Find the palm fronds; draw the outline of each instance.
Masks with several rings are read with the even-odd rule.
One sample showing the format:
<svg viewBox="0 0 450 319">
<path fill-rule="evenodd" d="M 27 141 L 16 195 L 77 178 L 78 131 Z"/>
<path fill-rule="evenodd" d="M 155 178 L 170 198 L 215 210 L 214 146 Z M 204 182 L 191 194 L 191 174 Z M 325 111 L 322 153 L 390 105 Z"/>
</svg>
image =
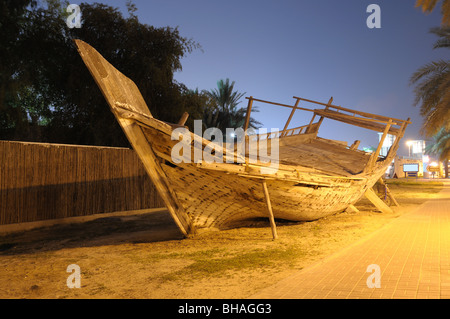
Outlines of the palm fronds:
<svg viewBox="0 0 450 319">
<path fill-rule="evenodd" d="M 247 93 L 241 93 L 234 90 L 235 81 L 231 82 L 228 78 L 224 80 L 222 79 L 217 82 L 217 88 L 208 91 L 204 91 L 204 94 L 209 97 L 212 102 L 210 107 L 204 109 L 204 115 L 203 117 L 205 128 L 214 127 L 218 128 L 223 132 L 225 132 L 227 128 L 238 128 L 244 126 L 246 115 L 246 108 L 238 108 L 241 99 Z M 249 127 L 254 128 L 260 127 L 261 123 L 251 117 L 250 118 Z M 253 108 L 251 112 L 257 112 L 257 108 Z"/>
<path fill-rule="evenodd" d="M 416 3 L 415 7 L 421 7 L 423 12 L 427 13 L 431 13 L 434 9 L 440 0 L 417 0 Z M 450 26 L 450 0 L 443 0 L 441 8 L 442 16 L 442 25 L 445 25 Z"/>
<path fill-rule="evenodd" d="M 441 127 L 448 129 L 450 128 L 450 60 L 441 60 L 431 62 L 423 66 L 419 69 L 410 77 L 410 85 L 416 84 L 414 91 L 415 95 L 414 105 L 420 105 L 420 112 L 424 119 L 422 127 L 422 131 L 427 137 L 437 133 Z M 450 48 L 450 27 L 444 28 L 434 28 L 430 31 L 440 37 L 433 48 Z"/>
<path fill-rule="evenodd" d="M 439 39 L 438 39 L 433 47 L 433 49 L 442 48 L 449 48 L 450 46 L 450 26 L 446 26 L 448 27 L 435 27 L 430 29 L 430 33 L 432 33 L 439 37 Z"/>
<path fill-rule="evenodd" d="M 433 155 L 438 157 L 440 161 L 444 161 L 450 157 L 450 130 L 442 128 L 438 132 L 438 133 L 433 136 L 433 142 L 426 147 L 425 152 L 426 154 Z"/>
</svg>

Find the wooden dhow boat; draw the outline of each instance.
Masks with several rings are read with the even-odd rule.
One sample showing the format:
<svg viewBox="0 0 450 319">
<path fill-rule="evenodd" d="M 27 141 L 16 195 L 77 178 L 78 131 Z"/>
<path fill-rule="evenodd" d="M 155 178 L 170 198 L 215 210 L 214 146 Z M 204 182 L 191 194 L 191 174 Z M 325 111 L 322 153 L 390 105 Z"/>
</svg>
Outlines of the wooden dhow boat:
<svg viewBox="0 0 450 319">
<path fill-rule="evenodd" d="M 184 114 L 179 123 L 167 123 L 153 117 L 135 83 L 120 72 L 107 61 L 91 46 L 80 40 L 75 40 L 80 55 L 98 85 L 125 134 L 136 152 L 178 227 L 185 236 L 193 234 L 200 228 L 222 229 L 240 226 L 244 220 L 260 217 L 269 218 L 274 239 L 277 237 L 274 218 L 295 221 L 310 221 L 350 209 L 364 195 L 382 211 L 390 210 L 375 194 L 372 188 L 392 162 L 409 121 L 361 112 L 333 105 L 332 98 L 326 104 L 294 96 L 295 105 L 281 104 L 248 97 L 247 113 L 242 142 L 231 147 L 213 142 L 187 130 L 184 125 L 188 115 Z M 345 143 L 319 137 L 318 132 L 324 117 L 382 133 L 378 148 L 371 154 L 358 149 L 359 140 L 349 146 Z M 254 101 L 293 109 L 282 131 L 249 135 L 247 130 Z M 297 110 L 312 112 L 312 120 L 306 125 L 289 129 L 291 119 Z M 379 155 L 384 141 L 388 134 L 396 137 L 386 156 Z M 212 161 L 187 160 L 207 150 Z M 309 109 L 298 106 L 301 101 L 321 106 L 321 109 Z M 267 161 L 267 154 L 278 151 L 276 160 Z M 188 153 L 185 148 L 174 157 L 173 150 L 181 146 L 190 148 Z M 251 155 L 256 151 L 266 156 L 255 157 Z"/>
</svg>

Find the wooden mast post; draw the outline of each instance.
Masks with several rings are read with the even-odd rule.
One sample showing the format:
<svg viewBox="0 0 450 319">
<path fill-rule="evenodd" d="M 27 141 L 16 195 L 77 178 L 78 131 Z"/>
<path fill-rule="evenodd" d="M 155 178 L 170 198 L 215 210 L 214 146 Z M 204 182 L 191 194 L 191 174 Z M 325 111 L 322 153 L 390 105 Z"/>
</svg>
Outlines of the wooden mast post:
<svg viewBox="0 0 450 319">
<path fill-rule="evenodd" d="M 373 168 L 375 165 L 385 139 L 386 138 L 391 126 L 392 122 L 392 121 L 390 118 L 385 128 L 382 136 L 376 150 L 372 155 L 370 159 L 368 164 L 368 168 L 369 170 Z"/>
<path fill-rule="evenodd" d="M 280 136 L 282 136 L 281 137 L 286 135 L 286 131 L 295 112 L 300 101 L 298 98 L 294 106 L 288 119 Z"/>
<path fill-rule="evenodd" d="M 249 148 L 249 137 L 247 131 L 249 126 L 251 110 L 252 110 L 253 97 L 251 96 L 247 99 L 249 99 L 244 126 L 244 140 L 245 146 L 244 144 L 245 149 L 244 156 Z"/>
<path fill-rule="evenodd" d="M 276 226 L 272 209 L 271 205 L 270 198 L 266 182 L 267 181 L 263 180 L 263 190 L 265 198 L 267 210 L 269 215 L 269 219 L 272 231 L 273 239 L 274 240 L 276 240 L 278 237 L 277 233 Z"/>
<path fill-rule="evenodd" d="M 316 114 L 315 112 L 306 130 L 306 133 L 309 133 L 313 124 L 314 119 L 315 119 Z M 324 117 L 322 115 L 317 123 L 317 127 L 316 131 L 318 131 L 319 128 L 323 121 Z M 333 97 L 331 97 L 326 105 L 325 109 L 327 109 L 331 106 L 333 101 Z"/>
<path fill-rule="evenodd" d="M 244 127 L 244 132 L 246 132 L 249 126 L 251 110 L 252 108 L 253 98 L 254 97 L 250 96 L 248 104 L 247 109 L 246 117 Z"/>
<path fill-rule="evenodd" d="M 364 195 L 367 199 L 383 213 L 393 213 L 392 209 L 388 206 L 377 196 L 373 189 L 374 188 L 368 188 Z M 366 169 L 371 170 L 375 165 L 385 139 L 390 129 L 392 122 L 390 118 L 387 123 L 380 141 L 376 151 L 372 154 L 370 158 Z"/>
<path fill-rule="evenodd" d="M 178 125 L 183 125 L 181 126 L 185 125 L 186 122 L 189 116 L 189 113 L 185 112 L 184 112 L 178 123 Z"/>
</svg>

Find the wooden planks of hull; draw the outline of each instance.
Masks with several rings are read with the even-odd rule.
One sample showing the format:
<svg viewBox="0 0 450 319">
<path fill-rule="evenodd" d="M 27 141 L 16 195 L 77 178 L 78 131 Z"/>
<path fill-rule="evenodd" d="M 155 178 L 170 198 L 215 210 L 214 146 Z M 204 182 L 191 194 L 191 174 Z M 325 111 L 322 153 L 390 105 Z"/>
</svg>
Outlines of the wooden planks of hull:
<svg viewBox="0 0 450 319">
<path fill-rule="evenodd" d="M 190 139 L 188 151 L 175 161 L 172 152 L 178 142 L 172 135 L 175 129 L 183 126 L 189 114 L 184 114 L 177 124 L 170 124 L 153 118 L 136 85 L 116 69 L 93 48 L 83 41 L 75 40 L 80 54 L 106 99 L 112 111 L 139 157 L 177 225 L 186 236 L 194 232 L 198 228 L 225 228 L 234 227 L 244 220 L 257 217 L 270 217 L 274 239 L 276 235 L 274 218 L 301 221 L 315 220 L 351 208 L 364 194 L 375 202 L 381 210 L 386 208 L 373 197 L 370 189 L 385 172 L 396 152 L 409 120 L 405 121 L 352 110 L 332 105 L 333 97 L 327 104 L 296 97 L 296 104 L 292 106 L 249 98 L 249 111 L 254 101 L 292 108 L 291 114 L 282 132 L 251 136 L 245 135 L 244 142 L 257 141 L 242 148 L 227 149 L 224 145 L 210 145 L 211 142 L 190 132 L 185 136 Z M 383 133 L 382 142 L 388 133 L 395 135 L 396 139 L 387 156 L 379 157 L 380 146 L 371 155 L 356 149 L 360 141 L 355 141 L 350 147 L 345 143 L 319 138 L 317 134 L 324 117 Z M 314 115 L 309 124 L 291 129 L 288 128 L 295 110 L 311 111 Z M 209 147 L 215 150 L 210 163 L 196 161 L 195 155 Z M 279 154 L 269 164 L 276 164 L 275 169 L 266 162 L 273 149 L 266 143 L 277 138 Z M 324 105 L 326 109 L 312 110 L 297 106 L 300 101 Z M 250 156 L 253 147 L 267 155 L 252 162 Z M 247 127 L 250 115 L 248 111 L 245 127 Z M 316 116 L 321 117 L 315 122 Z"/>
<path fill-rule="evenodd" d="M 203 228 L 228 228 L 246 219 L 258 217 L 267 217 L 266 209 L 260 179 L 239 176 L 239 175 L 199 169 L 193 165 L 187 165 L 180 167 L 162 164 L 163 169 L 167 172 L 167 176 L 179 199 L 196 227 Z M 273 212 L 275 218 L 297 221 L 308 221 L 318 219 L 345 210 L 350 204 L 354 204 L 363 194 L 368 181 L 364 179 L 358 180 L 350 180 L 335 181 L 334 185 L 327 187 L 317 187 L 311 184 L 299 182 L 289 182 L 275 179 L 267 181 L 267 186 L 271 195 L 271 200 Z"/>
</svg>

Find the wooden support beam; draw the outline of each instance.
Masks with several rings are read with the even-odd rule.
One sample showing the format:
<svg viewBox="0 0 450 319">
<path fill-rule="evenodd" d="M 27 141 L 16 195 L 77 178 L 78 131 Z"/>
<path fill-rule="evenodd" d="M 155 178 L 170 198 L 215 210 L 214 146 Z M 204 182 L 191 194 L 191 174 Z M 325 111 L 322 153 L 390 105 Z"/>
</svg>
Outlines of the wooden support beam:
<svg viewBox="0 0 450 319">
<path fill-rule="evenodd" d="M 178 123 L 178 125 L 183 125 L 181 126 L 185 125 L 186 122 L 189 116 L 189 113 L 185 112 L 184 112 Z"/>
<path fill-rule="evenodd" d="M 360 140 L 355 140 L 353 144 L 349 147 L 350 150 L 354 150 L 357 149 L 360 143 Z"/>
<path fill-rule="evenodd" d="M 402 123 L 404 122 L 408 124 L 411 124 L 410 119 L 406 120 L 406 121 L 399 119 L 388 117 L 370 113 L 358 111 L 351 109 L 346 108 L 339 106 L 328 104 L 307 99 L 294 96 L 294 98 L 300 99 L 304 101 L 320 105 L 327 106 L 334 109 L 355 114 L 357 114 L 364 117 L 379 120 L 383 122 L 387 122 L 390 119 L 396 122 Z"/>
<path fill-rule="evenodd" d="M 376 152 L 375 151 L 376 156 L 379 156 L 379 154 L 383 145 L 384 141 L 386 138 L 392 124 L 392 122 L 393 121 L 389 120 L 383 132 L 383 134 L 377 147 Z"/>
<path fill-rule="evenodd" d="M 294 108 L 295 106 L 279 103 L 264 100 L 253 98 L 251 95 L 250 97 L 246 97 L 246 99 L 247 99 L 258 102 L 265 103 L 273 105 L 281 106 L 289 108 Z M 314 110 L 301 107 L 296 107 L 296 109 L 301 110 L 312 112 L 314 112 Z M 301 98 L 296 98 L 297 100 L 301 100 Z"/>
<path fill-rule="evenodd" d="M 390 190 L 383 180 L 384 179 L 380 178 L 379 182 L 385 187 L 387 194 L 395 205 L 398 207 L 401 206 L 398 203 Z"/>
<path fill-rule="evenodd" d="M 296 110 L 300 100 L 298 99 L 295 104 L 294 108 L 293 108 L 289 117 L 287 121 L 281 134 L 281 136 L 285 136 L 287 132 L 286 131 L 294 114 Z"/>
<path fill-rule="evenodd" d="M 250 96 L 247 108 L 247 111 L 245 121 L 244 128 L 244 132 L 246 132 L 249 126 L 251 112 L 252 108 L 253 98 L 254 97 Z"/>
<path fill-rule="evenodd" d="M 351 212 L 357 213 L 360 211 L 353 205 L 348 205 L 350 206 L 346 209 Z"/>
<path fill-rule="evenodd" d="M 378 146 L 375 152 L 370 155 L 370 158 L 365 169 L 368 172 L 372 170 L 377 162 L 378 157 L 380 154 L 381 148 L 383 145 L 385 139 L 389 132 L 389 130 L 391 126 L 391 120 L 389 120 L 388 123 L 384 129 L 383 134 L 381 137 L 380 141 L 378 144 Z"/>
<path fill-rule="evenodd" d="M 378 210 L 384 213 L 393 213 L 392 209 L 383 202 L 376 194 L 372 188 L 369 188 L 364 194 L 366 197 L 374 206 L 378 208 Z"/>
<path fill-rule="evenodd" d="M 334 111 L 330 110 L 324 110 L 316 109 L 315 113 L 324 117 L 335 120 L 352 125 L 372 130 L 379 132 L 383 132 L 385 128 L 388 121 L 381 121 L 368 118 L 356 117 Z M 388 133 L 394 135 L 398 135 L 400 130 L 397 128 L 391 125 Z M 393 122 L 390 123 L 393 124 Z"/>
<path fill-rule="evenodd" d="M 410 118 L 408 118 L 407 121 L 403 122 L 399 129 L 399 132 L 398 132 L 394 141 L 394 142 L 389 149 L 387 156 L 389 158 L 390 158 L 394 157 L 396 153 L 399 146 L 399 143 L 403 136 L 406 129 L 408 123 L 410 123 Z"/>
<path fill-rule="evenodd" d="M 322 116 L 321 116 L 317 124 L 316 132 L 317 131 L 318 131 L 323 121 L 324 117 Z M 328 102 L 325 108 L 325 110 L 329 110 L 327 109 L 332 105 L 333 99 L 333 97 L 331 97 Z M 310 132 L 309 131 L 311 127 L 312 123 L 310 123 L 310 125 L 307 130 L 306 132 Z"/>
<path fill-rule="evenodd" d="M 267 210 L 269 215 L 269 219 L 272 231 L 273 239 L 274 240 L 276 240 L 278 237 L 277 233 L 276 226 L 272 209 L 271 205 L 270 198 L 266 182 L 264 179 L 262 183 L 263 185 L 263 190 L 265 198 Z"/>
</svg>

